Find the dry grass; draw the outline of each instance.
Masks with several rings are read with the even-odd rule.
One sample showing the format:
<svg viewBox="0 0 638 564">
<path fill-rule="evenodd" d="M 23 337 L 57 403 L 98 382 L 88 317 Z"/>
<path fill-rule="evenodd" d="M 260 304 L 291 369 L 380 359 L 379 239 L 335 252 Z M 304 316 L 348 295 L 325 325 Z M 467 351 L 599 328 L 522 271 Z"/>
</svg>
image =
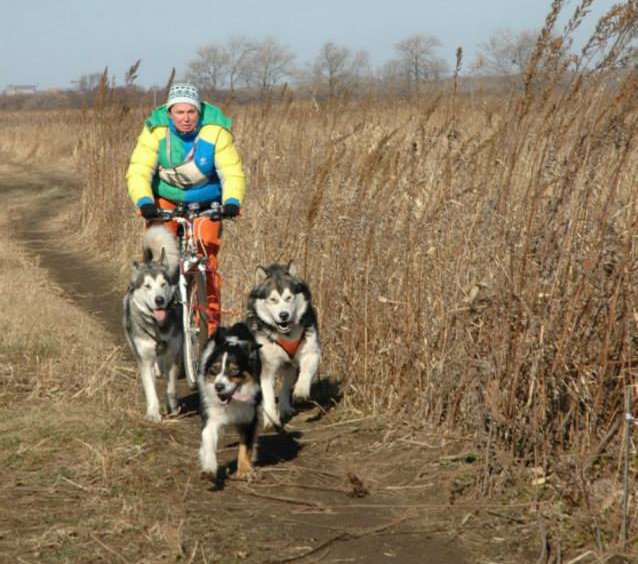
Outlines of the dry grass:
<svg viewBox="0 0 638 564">
<path fill-rule="evenodd" d="M 3 290 L 0 294 L 0 319 L 4 329 L 0 337 L 0 356 L 3 375 L 0 394 L 0 404 L 6 405 L 20 398 L 66 401 L 73 397 L 85 397 L 94 394 L 96 389 L 102 387 L 103 379 L 110 371 L 101 365 L 104 359 L 111 354 L 112 346 L 105 344 L 104 334 L 97 324 L 88 322 L 85 316 L 70 306 L 60 291 L 52 288 L 45 272 L 23 251 L 6 237 L 0 247 L 0 280 Z M 0 221 L 0 230 L 5 234 L 10 227 L 9 220 L 19 212 L 21 198 L 14 195 L 12 204 Z"/>
<path fill-rule="evenodd" d="M 151 462 L 168 453 L 173 465 L 163 469 L 161 479 L 166 489 L 175 482 L 181 458 L 187 457 L 182 445 L 166 446 L 166 437 L 141 421 L 142 394 L 133 368 L 121 358 L 121 347 L 114 345 L 101 326 L 63 296 L 62 291 L 51 284 L 50 275 L 17 243 L 16 228 L 37 205 L 37 196 L 28 190 L 10 192 L 11 204 L 0 220 L 2 243 L 0 247 L 0 319 L 3 329 L 0 339 L 0 459 L 4 477 L 0 492 L 0 561 L 111 562 L 122 547 L 111 548 L 112 538 L 117 538 L 130 553 L 146 554 L 151 562 L 181 554 L 179 521 L 161 496 L 156 496 L 157 466 Z M 26 176 L 35 184 L 43 181 L 32 170 L 4 164 L 0 172 L 22 184 Z M 54 223 L 50 235 L 59 247 L 69 244 L 60 227 L 60 218 L 49 215 L 46 220 Z"/>
<path fill-rule="evenodd" d="M 79 123 L 87 113 L 76 110 L 61 110 L 56 112 L 44 111 L 20 112 L 0 112 L 0 124 L 2 125 L 3 151 L 8 151 L 13 159 L 33 162 L 44 163 L 46 159 L 55 159 L 53 167 L 61 163 L 70 166 L 75 164 L 77 160 L 82 158 L 81 150 L 82 146 L 81 131 Z"/>
<path fill-rule="evenodd" d="M 334 102 L 323 106 L 284 98 L 267 104 L 224 108 L 236 119 L 235 134 L 250 182 L 245 218 L 226 227 L 222 262 L 225 308 L 242 307 L 257 265 L 294 258 L 312 287 L 320 315 L 324 351 L 322 374 L 340 380 L 347 404 L 372 413 L 389 411 L 471 434 L 485 445 L 484 470 L 476 481 L 484 495 L 508 484 L 501 464 L 492 454 L 498 449 L 521 463 L 555 476 L 556 488 L 546 488 L 535 495 L 562 502 L 565 512 L 582 505 L 589 510 L 586 524 L 601 535 L 617 531 L 618 509 L 596 485 L 596 478 L 614 476 L 619 449 L 623 388 L 636 383 L 637 204 L 635 186 L 638 76 L 636 69 L 617 70 L 637 21 L 635 2 L 607 15 L 579 59 L 567 62 L 558 56 L 560 45 L 549 38 L 561 1 L 556 3 L 522 88 L 506 96 L 434 92 L 410 101 Z M 124 172 L 145 112 L 114 104 L 89 113 L 78 125 L 80 162 L 87 177 L 81 208 L 85 234 L 125 264 L 138 251 L 140 228 L 125 194 Z M 563 39 L 566 43 L 583 15 L 576 12 Z"/>
<path fill-rule="evenodd" d="M 236 119 L 235 133 L 250 183 L 245 219 L 227 227 L 223 254 L 226 306 L 241 306 L 256 265 L 294 257 L 313 286 L 321 318 L 325 349 L 323 373 L 340 377 L 347 401 L 373 410 L 403 410 L 456 428 L 467 427 L 510 447 L 513 454 L 537 465 L 547 465 L 554 454 L 567 449 L 585 459 L 616 419 L 622 387 L 633 380 L 635 322 L 633 317 L 635 198 L 632 188 L 636 167 L 636 72 L 614 70 L 629 32 L 635 29 L 635 9 L 609 14 L 578 61 L 559 58 L 561 44 L 549 39 L 561 2 L 557 2 L 521 89 L 508 96 L 459 95 L 456 89 L 408 101 L 309 104 L 286 98 L 262 105 L 226 108 Z M 88 179 L 83 198 L 83 226 L 99 245 L 124 258 L 136 253 L 140 231 L 126 196 L 123 175 L 144 114 L 114 103 L 100 106 L 82 125 L 83 157 Z M 565 44 L 583 16 L 577 10 L 563 39 Z"/>
</svg>

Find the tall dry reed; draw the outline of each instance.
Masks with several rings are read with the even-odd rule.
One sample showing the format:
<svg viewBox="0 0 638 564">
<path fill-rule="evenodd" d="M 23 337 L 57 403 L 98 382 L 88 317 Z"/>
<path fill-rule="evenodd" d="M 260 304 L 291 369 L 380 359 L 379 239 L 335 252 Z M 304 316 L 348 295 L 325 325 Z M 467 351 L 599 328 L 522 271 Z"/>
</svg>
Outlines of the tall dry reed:
<svg viewBox="0 0 638 564">
<path fill-rule="evenodd" d="M 249 185 L 245 219 L 227 226 L 222 261 L 227 306 L 241 307 L 256 265 L 295 258 L 313 288 L 320 315 L 324 348 L 323 374 L 339 378 L 348 401 L 371 410 L 392 409 L 489 436 L 534 465 L 548 465 L 553 454 L 567 449 L 588 459 L 609 430 L 617 427 L 623 385 L 633 382 L 636 332 L 634 315 L 636 202 L 633 187 L 636 168 L 636 70 L 620 66 L 637 23 L 634 2 L 607 14 L 579 56 L 564 55 L 591 2 L 581 2 L 562 33 L 555 27 L 563 2 L 555 1 L 525 76 L 523 86 L 507 95 L 462 94 L 455 88 L 409 100 L 315 103 L 294 101 L 291 93 L 261 105 L 224 108 L 236 119 L 235 136 L 244 160 Z M 132 254 L 139 241 L 140 220 L 134 220 L 123 177 L 144 113 L 121 104 L 102 104 L 88 120 L 83 135 L 88 181 L 83 197 L 85 226 L 102 245 Z"/>
<path fill-rule="evenodd" d="M 601 20 L 594 35 L 578 55 L 568 55 L 571 40 L 592 2 L 582 0 L 562 31 L 556 27 L 564 2 L 556 0 L 522 82 L 509 93 L 464 92 L 457 80 L 409 100 L 334 100 L 324 103 L 296 101 L 290 91 L 259 105 L 238 105 L 223 107 L 235 120 L 234 133 L 249 180 L 244 219 L 226 224 L 222 258 L 224 307 L 242 308 L 257 265 L 295 259 L 313 290 L 320 317 L 323 348 L 322 374 L 340 381 L 346 403 L 373 412 L 388 410 L 474 434 L 487 445 L 507 450 L 524 464 L 580 479 L 572 499 L 587 499 L 585 484 L 600 468 L 601 457 L 620 438 L 623 388 L 636 382 L 636 295 L 638 262 L 634 243 L 638 218 L 635 183 L 638 160 L 636 145 L 638 74 L 629 61 L 638 19 L 635 1 L 617 6 Z M 95 109 L 82 115 L 77 151 L 86 179 L 82 200 L 83 227 L 95 244 L 126 262 L 138 254 L 142 226 L 127 198 L 124 176 L 132 148 L 149 108 L 132 109 L 122 100 L 111 100 L 105 86 Z M 496 465 L 487 460 L 481 490 L 491 492 Z M 459 50 L 456 76 L 463 64 Z"/>
</svg>

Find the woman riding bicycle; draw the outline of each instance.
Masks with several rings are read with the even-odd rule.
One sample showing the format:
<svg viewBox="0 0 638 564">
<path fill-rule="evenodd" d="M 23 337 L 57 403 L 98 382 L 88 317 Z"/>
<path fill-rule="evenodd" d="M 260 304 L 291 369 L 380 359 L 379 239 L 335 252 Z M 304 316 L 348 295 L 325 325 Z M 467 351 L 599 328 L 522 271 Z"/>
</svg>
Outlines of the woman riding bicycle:
<svg viewBox="0 0 638 564">
<path fill-rule="evenodd" d="M 225 116 L 219 108 L 200 100 L 199 90 L 190 83 L 177 83 L 170 88 L 166 104 L 156 108 L 145 122 L 132 155 L 126 176 L 129 195 L 149 226 L 158 217 L 160 209 L 173 209 L 178 204 L 199 204 L 201 209 L 206 209 L 212 202 L 222 202 L 224 217 L 233 217 L 239 214 L 245 192 L 245 178 L 240 157 L 234 145 L 230 131 L 231 119 Z M 221 305 L 220 287 L 221 279 L 218 273 L 218 254 L 221 242 L 221 222 L 205 218 L 197 218 L 194 224 L 199 250 L 207 259 L 208 333 L 212 333 L 220 321 Z M 178 225 L 172 221 L 164 224 L 175 233 Z"/>
</svg>

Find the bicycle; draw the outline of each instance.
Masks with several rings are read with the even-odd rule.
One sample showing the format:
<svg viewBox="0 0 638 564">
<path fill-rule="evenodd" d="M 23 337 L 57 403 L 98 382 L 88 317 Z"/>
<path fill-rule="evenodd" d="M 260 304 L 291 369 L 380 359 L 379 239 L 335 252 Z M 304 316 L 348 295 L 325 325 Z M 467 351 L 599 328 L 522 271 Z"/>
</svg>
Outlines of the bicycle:
<svg viewBox="0 0 638 564">
<path fill-rule="evenodd" d="M 207 209 L 201 211 L 199 203 L 179 204 L 172 210 L 161 209 L 157 218 L 162 221 L 175 221 L 178 225 L 177 234 L 179 253 L 179 275 L 178 286 L 179 298 L 182 305 L 182 319 L 184 336 L 183 357 L 186 379 L 190 389 L 195 389 L 200 358 L 208 338 L 208 307 L 206 277 L 207 263 L 206 257 L 198 253 L 197 243 L 193 227 L 194 219 L 205 218 L 220 222 L 224 217 L 222 204 L 214 203 Z"/>
</svg>

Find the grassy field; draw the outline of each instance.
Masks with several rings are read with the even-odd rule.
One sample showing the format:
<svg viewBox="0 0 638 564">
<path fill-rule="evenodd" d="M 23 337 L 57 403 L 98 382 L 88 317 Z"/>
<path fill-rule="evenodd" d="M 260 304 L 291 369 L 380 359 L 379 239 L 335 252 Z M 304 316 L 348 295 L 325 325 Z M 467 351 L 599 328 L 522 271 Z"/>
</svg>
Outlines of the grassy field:
<svg viewBox="0 0 638 564">
<path fill-rule="evenodd" d="M 245 165 L 249 185 L 244 218 L 225 227 L 222 261 L 224 308 L 242 310 L 257 265 L 294 259 L 313 290 L 321 323 L 323 351 L 322 376 L 340 382 L 344 407 L 375 415 L 391 413 L 413 422 L 428 421 L 444 432 L 463 433 L 480 445 L 482 468 L 471 485 L 478 496 L 503 494 L 511 486 L 512 468 L 534 469 L 545 485 L 532 495 L 553 507 L 546 515 L 560 533 L 596 547 L 600 555 L 617 540 L 620 518 L 623 390 L 636 385 L 638 256 L 635 247 L 638 213 L 636 194 L 638 102 L 636 68 L 621 66 L 636 19 L 635 9 L 607 18 L 578 59 L 565 60 L 556 41 L 542 41 L 524 79 L 511 92 L 498 94 L 457 90 L 457 81 L 408 100 L 371 100 L 296 101 L 290 93 L 264 104 L 223 108 L 235 119 L 234 134 Z M 124 279 L 127 264 L 139 251 L 141 228 L 126 195 L 124 172 L 147 108 L 130 109 L 104 92 L 104 103 L 89 111 L 27 114 L 17 127 L 9 120 L 4 132 L 17 156 L 54 158 L 77 168 L 84 184 L 76 210 L 84 239 L 111 258 Z M 54 141 L 45 145 L 32 137 L 37 128 Z M 55 339 L 33 345 L 34 359 L 40 346 L 57 350 Z M 10 356 L 15 347 L 10 340 L 2 347 Z M 4 393 L 20 387 L 10 378 Z M 29 334 L 19 334 L 16 343 L 29 342 Z M 52 374 L 41 365 L 34 374 Z M 565 517 L 581 511 L 576 523 Z M 632 497 L 632 524 L 637 509 Z"/>
<path fill-rule="evenodd" d="M 599 68 L 564 60 L 554 40 L 540 45 L 524 81 L 510 94 L 458 93 L 455 83 L 412 100 L 335 101 L 328 103 L 297 102 L 287 95 L 268 104 L 225 108 L 237 120 L 234 132 L 244 160 L 249 183 L 245 219 L 226 228 L 222 267 L 227 308 L 241 308 L 256 265 L 295 259 L 313 288 L 321 318 L 325 354 L 322 372 L 339 377 L 348 402 L 371 409 L 403 412 L 454 428 L 473 429 L 483 440 L 505 446 L 519 461 L 560 472 L 558 454 L 569 451 L 584 465 L 616 422 L 624 385 L 633 384 L 636 203 L 634 185 L 636 166 L 636 73 L 613 71 L 621 54 L 614 33 L 622 37 L 623 19 L 617 14 L 599 33 L 583 56 L 600 61 Z M 139 222 L 133 218 L 122 177 L 144 113 L 115 104 L 88 115 L 81 137 L 88 178 L 83 197 L 83 225 L 94 242 L 118 256 L 131 257 L 139 246 Z M 612 46 L 606 52 L 600 45 L 605 31 Z"/>
</svg>

